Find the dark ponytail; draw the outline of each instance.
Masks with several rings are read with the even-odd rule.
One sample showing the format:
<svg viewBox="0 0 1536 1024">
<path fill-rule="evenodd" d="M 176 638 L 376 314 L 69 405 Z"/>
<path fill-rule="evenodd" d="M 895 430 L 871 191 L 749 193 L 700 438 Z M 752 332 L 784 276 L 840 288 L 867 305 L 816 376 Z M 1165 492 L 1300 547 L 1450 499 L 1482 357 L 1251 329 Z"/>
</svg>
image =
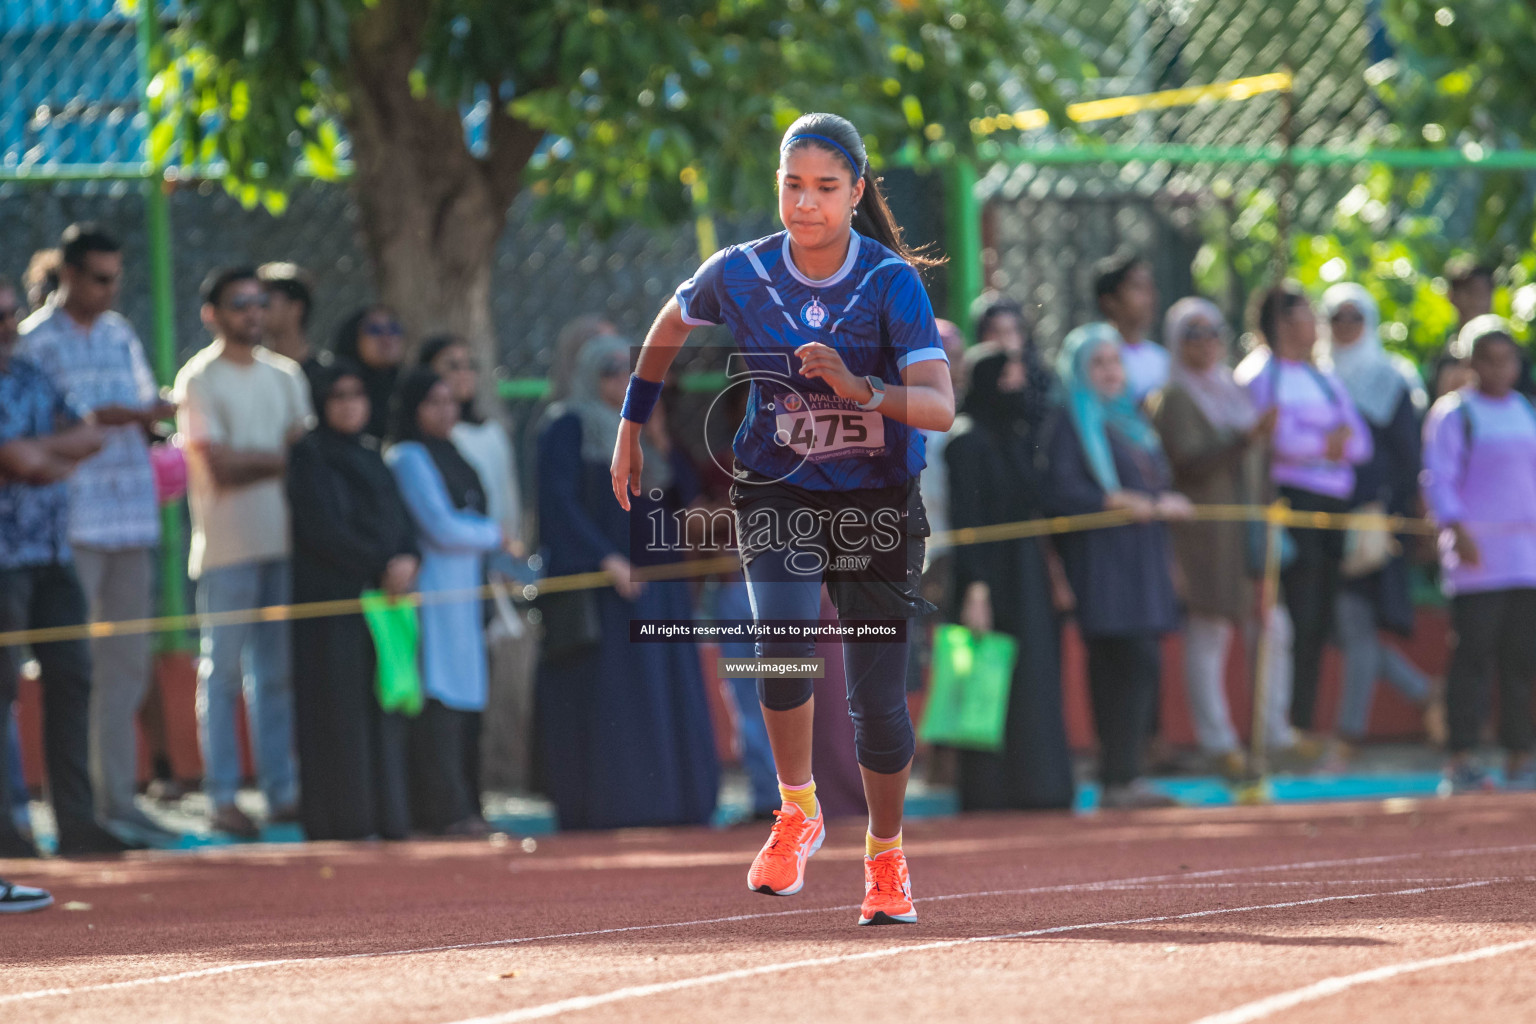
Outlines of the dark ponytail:
<svg viewBox="0 0 1536 1024">
<path fill-rule="evenodd" d="M 849 162 L 855 180 L 861 178 L 866 185 L 853 219 L 853 229 L 890 249 L 915 268 L 921 270 L 939 266 L 946 262 L 944 257 L 926 255 L 927 246 L 913 248 L 903 240 L 903 231 L 891 211 L 880 185 L 881 179 L 872 176 L 864 144 L 855 126 L 845 118 L 829 113 L 810 113 L 801 116 L 787 130 L 781 143 L 781 153 L 802 146 L 816 146 Z"/>
</svg>

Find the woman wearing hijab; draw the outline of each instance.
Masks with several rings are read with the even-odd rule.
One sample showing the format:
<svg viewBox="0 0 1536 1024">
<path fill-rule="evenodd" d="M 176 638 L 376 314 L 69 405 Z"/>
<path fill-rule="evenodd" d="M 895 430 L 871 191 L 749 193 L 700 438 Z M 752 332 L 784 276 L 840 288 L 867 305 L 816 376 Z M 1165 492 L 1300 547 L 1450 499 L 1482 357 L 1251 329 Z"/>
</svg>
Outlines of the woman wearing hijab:
<svg viewBox="0 0 1536 1024">
<path fill-rule="evenodd" d="M 413 526 L 391 474 L 372 439 L 362 433 L 371 412 L 359 369 L 345 360 L 317 368 L 312 379 L 317 426 L 290 449 L 286 482 L 292 518 L 294 599 L 300 603 L 354 598 L 375 587 L 397 596 L 413 589 L 418 563 Z M 300 819 L 309 839 L 407 838 L 410 823 L 406 782 L 406 719 L 381 711 L 375 695 L 376 657 L 369 629 L 360 615 L 300 619 L 293 624 L 293 683 L 301 791 Z"/>
<path fill-rule="evenodd" d="M 1322 363 L 1340 379 L 1371 432 L 1372 458 L 1357 466 L 1352 504 L 1356 509 L 1371 503 L 1390 515 L 1413 516 L 1417 511 L 1421 449 L 1420 421 L 1426 398 L 1413 364 L 1384 350 L 1378 331 L 1380 310 L 1368 291 L 1359 284 L 1347 283 L 1331 286 L 1322 297 L 1330 337 Z M 1353 747 L 1366 735 L 1375 682 L 1382 677 L 1408 700 L 1424 708 L 1426 729 L 1433 744 L 1444 743 L 1445 729 L 1440 689 L 1394 647 L 1384 644 L 1377 631 L 1384 628 L 1408 637 L 1414 626 L 1408 563 L 1397 553 L 1376 571 L 1345 581 L 1335 605 L 1335 627 L 1344 658 L 1343 685 L 1326 767 L 1339 771 L 1347 765 Z"/>
<path fill-rule="evenodd" d="M 1158 519 L 1187 517 L 1191 507 L 1187 499 L 1171 490 L 1167 463 L 1156 434 L 1129 394 L 1118 332 L 1111 324 L 1095 323 L 1074 329 L 1066 338 L 1057 365 L 1065 399 L 1048 441 L 1048 512 L 1053 515 L 1078 515 L 1117 509 L 1127 510 L 1135 520 L 1130 525 L 1062 534 L 1056 540 L 1076 599 L 1078 627 L 1087 648 L 1090 694 L 1100 745 L 1100 773 L 1105 808 L 1167 807 L 1174 801 L 1145 787 L 1140 780 L 1143 752 L 1158 695 L 1162 636 L 1176 627 L 1177 616 L 1167 527 Z"/>
<path fill-rule="evenodd" d="M 998 753 L 963 750 L 959 755 L 959 794 L 961 810 L 1070 809 L 1074 795 L 1071 758 L 1062 713 L 1058 616 L 1053 608 L 1049 574 L 1041 539 L 1020 538 L 954 548 L 954 572 L 946 617 L 979 632 L 1002 631 L 1019 643 L 1008 704 L 1003 747 Z M 1021 353 L 1012 354 L 989 342 L 970 349 L 964 360 L 969 376 L 966 398 L 944 454 L 949 473 L 953 527 L 979 527 L 1041 517 L 1041 474 L 1036 457 L 1040 411 L 1029 407 L 1028 373 Z"/>
<path fill-rule="evenodd" d="M 350 361 L 360 374 L 371 404 L 371 414 L 365 433 L 379 441 L 384 440 L 390 424 L 390 415 L 400 369 L 406 350 L 404 331 L 399 319 L 392 309 L 383 305 L 372 305 L 356 311 L 343 322 L 337 332 L 332 349 L 333 358 Z"/>
<path fill-rule="evenodd" d="M 1151 401 L 1152 414 L 1171 467 L 1174 487 L 1196 504 L 1263 504 L 1270 490 L 1264 478 L 1266 449 L 1277 418 L 1273 410 L 1260 415 L 1246 391 L 1237 384 L 1227 361 L 1230 343 L 1226 320 L 1213 302 L 1190 296 L 1178 301 L 1166 312 L 1164 337 L 1172 358 L 1169 386 Z M 1247 765 L 1227 702 L 1225 672 L 1234 626 L 1253 638 L 1255 588 L 1247 570 L 1247 524 L 1211 522 L 1173 526 L 1173 544 L 1183 580 L 1187 620 L 1185 630 L 1185 681 L 1197 742 L 1219 771 L 1231 779 L 1243 778 Z M 1290 700 L 1290 623 L 1279 604 L 1270 610 L 1268 742 L 1276 751 L 1295 744 L 1287 716 Z"/>
<path fill-rule="evenodd" d="M 975 331 L 978 345 L 994 343 L 1008 353 L 1022 360 L 1026 378 L 1022 394 L 1025 413 L 1037 428 L 1053 407 L 1052 396 L 1057 387 L 1056 377 L 1040 354 L 1033 332 L 1021 307 L 1011 300 L 999 300 L 986 307 L 978 318 Z"/>
<path fill-rule="evenodd" d="M 614 585 L 587 592 L 594 603 L 568 615 L 578 624 L 593 614 L 590 643 L 575 644 L 550 632 L 555 625 L 546 614 L 545 645 L 538 671 L 535 714 L 542 778 L 563 830 L 705 823 L 716 803 L 718 770 L 699 657 L 693 642 L 632 643 L 631 620 L 691 619 L 694 614 L 686 581 L 633 579 L 634 567 L 678 561 L 679 514 L 699 491 L 696 475 L 682 450 L 669 444 L 661 419 L 654 417 L 641 438 L 645 455 L 640 494 L 632 498 L 633 515 L 614 502 L 609 467 L 620 426 L 620 413 L 630 373 L 630 347 L 625 340 L 608 334 L 589 340 L 578 355 L 569 400 L 552 408 L 537 447 L 540 541 L 550 576 L 607 571 Z"/>
<path fill-rule="evenodd" d="M 464 339 L 450 334 L 441 334 L 424 339 L 417 353 L 417 366 L 430 368 L 447 383 L 459 405 L 459 419 L 451 434 L 451 440 L 474 469 L 484 485 L 488 516 L 500 524 L 507 538 L 521 537 L 522 507 L 517 470 L 507 430 L 498 420 L 481 414 L 476 405 L 479 370 L 470 347 Z"/>
<path fill-rule="evenodd" d="M 461 599 L 425 603 L 420 610 L 422 679 L 425 704 L 412 729 L 412 815 L 422 832 L 481 836 L 489 831 L 481 812 L 479 778 L 480 717 L 487 699 L 487 660 L 480 597 L 485 558 L 505 546 L 501 527 L 486 514 L 487 502 L 479 477 L 450 440 L 461 407 L 448 383 L 428 368 L 416 368 L 402 381 L 395 407 L 387 460 L 416 527 L 421 554 L 419 588 L 424 596 L 439 592 L 469 592 Z"/>
<path fill-rule="evenodd" d="M 1264 292 L 1257 304 L 1256 326 L 1263 343 L 1246 357 L 1235 373 L 1261 410 L 1278 409 L 1269 475 L 1293 510 L 1304 512 L 1347 513 L 1351 508 L 1357 466 L 1370 461 L 1373 437 L 1342 382 L 1312 363 L 1318 330 L 1314 311 L 1304 292 L 1292 282 Z M 1334 530 L 1291 528 L 1296 557 L 1282 573 L 1281 588 L 1294 628 L 1291 721 L 1296 729 L 1312 730 L 1323 647 L 1331 631 L 1344 551 L 1344 533 Z"/>
<path fill-rule="evenodd" d="M 444 334 L 426 338 L 417 352 L 417 366 L 429 367 L 447 382 L 460 406 L 459 421 L 454 427 L 450 438 L 484 485 L 488 517 L 499 523 L 514 552 L 524 551 L 523 514 L 517 466 L 508 430 L 498 418 L 482 416 L 476 404 L 479 370 L 469 345 L 456 335 Z M 531 787 L 532 679 L 536 644 L 531 630 L 525 628 L 521 616 L 505 601 L 486 627 L 489 668 L 488 702 L 484 720 L 485 783 L 488 789 L 523 792 Z"/>
</svg>

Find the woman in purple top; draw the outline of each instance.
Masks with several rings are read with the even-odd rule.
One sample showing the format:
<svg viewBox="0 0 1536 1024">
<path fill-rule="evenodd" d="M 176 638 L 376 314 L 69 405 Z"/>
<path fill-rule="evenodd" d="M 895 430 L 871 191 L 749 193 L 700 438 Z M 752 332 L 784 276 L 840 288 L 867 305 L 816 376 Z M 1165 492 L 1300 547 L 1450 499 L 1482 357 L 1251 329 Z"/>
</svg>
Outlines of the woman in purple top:
<svg viewBox="0 0 1536 1024">
<path fill-rule="evenodd" d="M 1488 713 L 1489 680 L 1496 666 L 1500 689 L 1500 742 L 1509 756 L 1505 777 L 1511 788 L 1536 788 L 1531 692 L 1536 676 L 1536 411 L 1514 388 L 1520 372 L 1520 353 L 1507 322 L 1496 316 L 1480 316 L 1466 324 L 1455 347 L 1469 352 L 1478 383 L 1449 393 L 1435 403 L 1425 423 L 1423 488 L 1434 518 L 1441 528 L 1440 547 L 1444 589 L 1451 598 L 1454 648 L 1447 681 L 1448 749 L 1450 755 L 1445 785 L 1454 792 L 1492 788 L 1490 780 L 1470 757 Z"/>
<path fill-rule="evenodd" d="M 1247 386 L 1259 410 L 1278 409 L 1270 473 L 1281 494 L 1296 511 L 1346 513 L 1355 487 L 1355 467 L 1371 459 L 1372 436 L 1341 381 L 1312 364 L 1317 337 L 1316 317 L 1306 295 L 1292 282 L 1266 291 L 1257 307 L 1257 328 L 1266 346 L 1256 350 L 1238 367 L 1237 380 Z M 1333 623 L 1333 605 L 1340 585 L 1344 535 L 1342 531 L 1293 529 L 1296 557 L 1282 575 L 1282 591 L 1294 628 L 1291 721 L 1299 730 L 1312 730 L 1322 651 Z"/>
</svg>

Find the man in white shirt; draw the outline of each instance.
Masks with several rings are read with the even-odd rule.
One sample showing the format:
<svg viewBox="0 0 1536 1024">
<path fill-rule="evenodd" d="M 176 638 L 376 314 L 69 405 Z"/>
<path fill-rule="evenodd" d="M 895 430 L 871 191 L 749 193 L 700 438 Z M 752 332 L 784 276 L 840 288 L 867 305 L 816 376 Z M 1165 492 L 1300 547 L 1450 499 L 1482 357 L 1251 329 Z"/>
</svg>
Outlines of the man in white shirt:
<svg viewBox="0 0 1536 1024">
<path fill-rule="evenodd" d="M 1136 253 L 1123 250 L 1095 264 L 1095 295 L 1099 309 L 1105 320 L 1118 329 L 1122 339 L 1121 353 L 1130 393 L 1139 405 L 1150 394 L 1164 387 L 1169 379 L 1170 358 L 1166 349 L 1145 337 L 1157 317 L 1158 295 L 1150 264 Z"/>
<path fill-rule="evenodd" d="M 214 271 L 203 284 L 203 320 L 215 340 L 189 360 L 177 376 L 178 425 L 188 444 L 189 496 L 193 530 L 188 570 L 197 585 L 198 613 L 208 614 L 287 604 L 291 595 L 289 516 L 284 485 L 287 449 L 307 428 L 312 417 L 306 380 L 297 363 L 260 346 L 267 297 L 253 267 Z M 244 838 L 256 838 L 257 826 L 234 804 L 242 773 L 236 730 L 236 702 L 243 685 L 259 779 L 273 822 L 296 820 L 297 791 L 287 622 L 263 622 L 203 627 L 198 692 L 199 733 L 205 764 L 205 787 L 214 805 L 213 828 Z"/>
</svg>

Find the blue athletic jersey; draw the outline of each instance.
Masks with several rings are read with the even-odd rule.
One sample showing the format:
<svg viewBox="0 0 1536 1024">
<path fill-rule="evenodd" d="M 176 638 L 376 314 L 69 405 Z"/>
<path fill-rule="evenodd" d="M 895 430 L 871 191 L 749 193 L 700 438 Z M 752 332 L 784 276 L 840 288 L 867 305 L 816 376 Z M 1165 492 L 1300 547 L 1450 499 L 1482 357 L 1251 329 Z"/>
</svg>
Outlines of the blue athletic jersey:
<svg viewBox="0 0 1536 1024">
<path fill-rule="evenodd" d="M 901 370 L 915 362 L 946 359 L 928 295 L 915 269 L 879 242 L 853 232 L 844 265 L 830 278 L 813 282 L 792 263 L 788 231 L 717 251 L 676 293 L 684 321 L 691 325 L 724 324 L 730 330 L 744 357 L 732 357 L 732 376 L 752 381 L 746 416 L 732 444 L 737 460 L 760 475 L 818 491 L 896 486 L 916 478 L 925 464 L 922 432 L 837 396 L 823 381 L 801 377 L 795 349 L 813 340 L 835 348 L 853 375 L 873 375 L 890 384 L 901 384 Z"/>
</svg>

